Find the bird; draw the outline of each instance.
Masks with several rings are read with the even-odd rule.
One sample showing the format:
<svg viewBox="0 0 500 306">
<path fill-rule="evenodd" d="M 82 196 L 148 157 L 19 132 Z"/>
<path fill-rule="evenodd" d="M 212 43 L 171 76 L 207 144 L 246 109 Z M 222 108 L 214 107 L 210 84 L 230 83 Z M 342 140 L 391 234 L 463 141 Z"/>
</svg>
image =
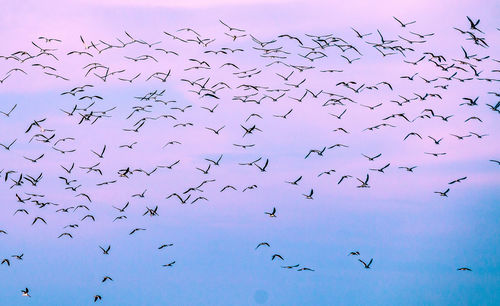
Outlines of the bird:
<svg viewBox="0 0 500 306">
<path fill-rule="evenodd" d="M 390 164 L 389 162 L 388 164 L 387 164 L 381 168 L 377 169 L 369 169 L 373 171 L 377 171 L 383 173 L 384 173 L 384 170 L 391 165 Z"/>
<path fill-rule="evenodd" d="M 73 162 L 70 168 L 69 166 L 69 169 L 61 165 L 62 168 L 69 174 L 70 174 L 74 167 L 74 163 Z"/>
<path fill-rule="evenodd" d="M 461 267 L 461 268 L 456 269 L 459 271 L 473 271 L 469 268 L 465 267 Z"/>
<path fill-rule="evenodd" d="M 118 216 L 114 218 L 113 222 L 117 220 L 125 219 L 128 217 L 124 215 L 120 215 L 122 216 Z"/>
<path fill-rule="evenodd" d="M 397 18 L 393 16 L 393 17 L 401 26 L 402 27 L 404 28 L 405 27 L 408 25 L 416 23 L 416 21 L 412 21 L 410 22 L 404 23 Z"/>
<path fill-rule="evenodd" d="M 340 120 L 341 118 L 342 120 L 342 116 L 346 113 L 347 109 L 345 109 L 340 115 L 336 115 L 336 114 L 329 113 L 330 115 L 335 117 Z"/>
<path fill-rule="evenodd" d="M 33 225 L 39 220 L 46 224 L 48 223 L 44 220 L 44 219 L 40 217 L 37 217 L 33 220 L 32 225 Z"/>
<path fill-rule="evenodd" d="M 106 149 L 106 145 L 105 144 L 101 152 L 102 153 L 98 153 L 92 150 L 90 151 L 100 158 L 103 158 L 104 153 Z"/>
<path fill-rule="evenodd" d="M 415 132 L 412 132 L 408 134 L 404 137 L 403 141 L 404 140 L 405 140 L 410 136 L 416 136 L 420 138 L 421 140 L 422 138 L 419 134 Z"/>
<path fill-rule="evenodd" d="M 92 220 L 93 221 L 95 221 L 95 217 L 93 215 L 87 214 L 89 215 L 85 215 L 80 221 L 82 221 L 88 218 Z"/>
<path fill-rule="evenodd" d="M 273 254 L 271 258 L 271 260 L 275 260 L 277 258 L 283 260 L 284 260 L 282 256 L 278 254 Z"/>
<path fill-rule="evenodd" d="M 357 37 L 361 39 L 363 39 L 363 37 L 371 35 L 373 33 L 361 34 L 355 29 L 351 27 L 351 29 L 355 32 Z"/>
<path fill-rule="evenodd" d="M 264 246 L 270 247 L 270 244 L 266 242 L 262 242 L 258 244 L 255 248 L 256 251 L 259 247 Z"/>
<path fill-rule="evenodd" d="M 108 247 L 106 249 L 100 246 L 98 247 L 102 250 L 103 254 L 104 255 L 109 255 L 109 252 L 111 247 L 109 244 Z"/>
<path fill-rule="evenodd" d="M 134 229 L 128 234 L 131 235 L 138 231 L 143 231 L 147 229 L 141 228 L 136 228 Z"/>
<path fill-rule="evenodd" d="M 466 16 L 470 24 L 470 29 L 472 30 L 476 30 L 482 33 L 483 33 L 482 31 L 477 28 L 477 26 L 480 22 L 480 19 L 476 20 L 478 21 L 474 21 L 468 16 Z"/>
<path fill-rule="evenodd" d="M 158 166 L 158 168 L 167 168 L 171 170 L 172 170 L 173 166 L 177 165 L 180 161 L 181 160 L 177 160 L 177 161 L 167 166 Z"/>
<path fill-rule="evenodd" d="M 316 271 L 307 267 L 303 267 L 301 268 L 300 268 L 296 271 Z"/>
<path fill-rule="evenodd" d="M 13 255 L 10 257 L 16 258 L 18 260 L 23 260 L 24 253 L 23 253 L 19 255 Z"/>
<path fill-rule="evenodd" d="M 228 25 L 221 20 L 219 20 L 220 23 L 225 26 L 230 30 L 228 31 L 234 31 L 245 32 L 245 30 L 240 29 L 228 26 Z"/>
<path fill-rule="evenodd" d="M 209 201 L 208 200 L 206 197 L 204 197 L 201 196 L 196 198 L 190 203 L 193 204 L 198 201 L 201 200 Z"/>
<path fill-rule="evenodd" d="M 348 256 L 352 256 L 350 255 L 355 256 L 359 256 L 360 254 L 360 252 L 358 251 L 351 251 L 348 255 Z"/>
<path fill-rule="evenodd" d="M 466 177 L 463 177 L 456 179 L 448 183 L 449 184 L 451 185 L 452 184 L 458 183 L 468 178 Z"/>
<path fill-rule="evenodd" d="M 343 175 L 340 179 L 337 184 L 339 184 L 345 179 L 352 177 L 351 175 Z"/>
<path fill-rule="evenodd" d="M 475 136 L 479 139 L 481 139 L 486 136 L 488 136 L 488 134 L 479 134 L 472 132 L 470 132 L 470 134 Z"/>
<path fill-rule="evenodd" d="M 34 163 L 35 163 L 40 160 L 40 159 L 44 157 L 45 154 L 41 154 L 39 157 L 35 158 L 29 158 L 24 156 L 22 156 L 26 159 Z"/>
<path fill-rule="evenodd" d="M 334 169 L 329 169 L 331 170 L 321 172 L 318 176 L 319 177 L 323 175 L 330 175 L 335 172 L 337 171 Z"/>
<path fill-rule="evenodd" d="M 134 142 L 129 145 L 125 144 L 126 145 L 120 145 L 119 148 L 126 148 L 133 149 L 133 146 L 139 142 L 134 141 L 136 142 Z"/>
<path fill-rule="evenodd" d="M 374 161 L 374 160 L 382 155 L 381 153 L 378 154 L 372 157 L 366 156 L 368 155 L 362 154 L 362 155 L 368 159 L 370 161 Z"/>
<path fill-rule="evenodd" d="M 364 181 L 358 178 L 356 179 L 362 184 L 356 187 L 358 188 L 370 188 L 369 184 L 368 186 L 369 175 L 367 173 L 366 179 Z"/>
<path fill-rule="evenodd" d="M 67 237 L 73 238 L 73 236 L 69 233 L 66 232 L 61 234 L 57 237 L 60 238 L 64 236 L 69 236 Z"/>
<path fill-rule="evenodd" d="M 9 145 L 5 145 L 1 143 L 0 142 L 0 146 L 4 147 L 5 150 L 10 151 L 11 146 L 17 141 L 17 138 L 13 140 Z"/>
<path fill-rule="evenodd" d="M 358 260 L 363 264 L 365 269 L 370 269 L 370 265 L 372 264 L 373 260 L 373 258 L 372 257 L 368 263 L 367 265 L 363 260 L 359 259 Z"/>
<path fill-rule="evenodd" d="M 108 280 L 113 281 L 113 279 L 112 278 L 108 276 L 104 276 L 101 282 L 103 283 Z"/>
<path fill-rule="evenodd" d="M 307 155 L 306 154 L 305 159 L 307 159 L 311 153 L 315 153 L 319 156 L 323 156 L 324 150 L 325 152 L 326 147 L 322 147 L 324 148 L 320 150 L 315 149 L 311 149 Z"/>
<path fill-rule="evenodd" d="M 447 193 L 451 190 L 449 188 L 447 189 L 443 192 L 437 191 L 433 192 L 436 193 L 443 197 L 448 197 Z"/>
<path fill-rule="evenodd" d="M 270 216 L 268 217 L 276 217 L 276 209 L 274 206 L 272 212 L 266 212 L 264 213 Z"/>
<path fill-rule="evenodd" d="M 10 117 L 11 114 L 17 106 L 17 104 L 15 104 L 8 112 L 0 111 L 0 114 L 2 114 L 6 116 L 6 117 Z"/>
<path fill-rule="evenodd" d="M 269 163 L 269 159 L 266 159 L 266 161 L 263 167 L 260 166 L 256 163 L 253 164 L 262 172 L 266 172 L 266 169 Z"/>
<path fill-rule="evenodd" d="M 444 155 L 446 155 L 446 152 L 437 153 L 429 152 L 424 152 L 424 154 L 432 155 L 436 157 Z"/>
<path fill-rule="evenodd" d="M 159 247 L 157 248 L 161 250 L 162 249 L 166 247 L 169 247 L 174 245 L 170 243 L 171 244 L 163 244 Z"/>
<path fill-rule="evenodd" d="M 114 207 L 116 206 L 111 206 L 116 209 L 120 212 L 124 212 L 127 207 L 128 207 L 129 203 L 130 202 L 127 202 L 124 207 L 120 208 Z"/>
<path fill-rule="evenodd" d="M 231 188 L 229 189 L 237 190 L 234 186 L 230 185 L 227 185 L 223 187 L 220 191 L 221 192 L 226 191 L 224 190 Z"/>
<path fill-rule="evenodd" d="M 211 164 L 209 164 L 206 170 L 196 167 L 196 169 L 200 171 L 204 174 L 208 174 L 209 170 L 210 170 Z"/>
<path fill-rule="evenodd" d="M 145 194 L 147 190 L 146 188 L 142 193 L 134 194 L 133 193 L 132 197 L 137 197 L 144 198 L 145 196 Z M 127 204 L 128 206 L 128 203 Z"/>
<path fill-rule="evenodd" d="M 413 172 L 413 170 L 418 166 L 409 167 L 401 166 L 403 167 L 399 167 L 397 168 L 404 169 L 409 172 Z"/>
<path fill-rule="evenodd" d="M 284 182 L 292 185 L 298 185 L 298 183 L 302 178 L 302 176 L 299 177 L 293 181 L 286 181 Z"/>
<path fill-rule="evenodd" d="M 441 139 L 437 140 L 431 136 L 428 136 L 428 138 L 432 139 L 436 145 L 439 145 L 440 143 L 443 139 L 444 138 L 439 138 Z"/>
<path fill-rule="evenodd" d="M 184 199 L 176 193 L 173 193 L 166 198 L 168 199 L 173 196 L 177 197 L 182 204 L 185 204 L 191 196 L 190 194 Z"/>
<path fill-rule="evenodd" d="M 314 199 L 312 198 L 314 191 L 312 188 L 309 193 L 310 194 L 301 194 L 307 199 L 312 199 L 310 200 Z"/>
<path fill-rule="evenodd" d="M 27 287 L 23 290 L 21 290 L 22 294 L 22 296 L 29 297 L 31 297 L 29 293 L 29 289 Z"/>
<path fill-rule="evenodd" d="M 383 105 L 383 103 L 379 103 L 379 104 L 373 106 L 363 105 L 365 104 L 360 104 L 360 106 L 362 106 L 371 109 L 369 110 L 374 110 L 374 109 Z"/>
</svg>

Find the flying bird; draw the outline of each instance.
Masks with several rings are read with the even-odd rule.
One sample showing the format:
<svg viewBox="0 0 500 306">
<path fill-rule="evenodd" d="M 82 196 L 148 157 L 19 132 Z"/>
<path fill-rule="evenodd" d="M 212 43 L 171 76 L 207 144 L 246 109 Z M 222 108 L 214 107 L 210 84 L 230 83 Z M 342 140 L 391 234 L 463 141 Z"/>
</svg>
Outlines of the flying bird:
<svg viewBox="0 0 500 306">
<path fill-rule="evenodd" d="M 373 257 L 368 263 L 367 265 L 363 260 L 359 259 L 358 260 L 363 264 L 365 269 L 370 269 L 370 265 L 371 265 L 373 261 Z"/>
<path fill-rule="evenodd" d="M 272 212 L 266 212 L 264 213 L 270 216 L 268 217 L 276 217 L 276 209 L 274 206 Z"/>
</svg>

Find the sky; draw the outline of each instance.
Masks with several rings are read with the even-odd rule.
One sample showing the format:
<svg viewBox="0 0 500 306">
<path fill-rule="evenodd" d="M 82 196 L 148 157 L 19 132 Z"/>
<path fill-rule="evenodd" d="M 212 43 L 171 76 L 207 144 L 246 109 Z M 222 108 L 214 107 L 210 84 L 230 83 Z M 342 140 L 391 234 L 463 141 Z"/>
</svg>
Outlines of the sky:
<svg viewBox="0 0 500 306">
<path fill-rule="evenodd" d="M 236 1 L 138 1 L 4 1 L 0 19 L 0 143 L 0 231 L 0 260 L 10 260 L 0 266 L 0 305 L 90 305 L 99 296 L 98 305 L 496 305 L 500 303 L 500 242 L 499 217 L 500 145 L 498 132 L 500 7 L 497 2 L 417 1 Z M 475 43 L 455 28 L 471 33 L 487 42 L 487 46 Z M 480 22 L 471 30 L 467 16 Z M 357 188 L 369 174 L 368 188 Z M 463 105 L 469 100 L 478 97 L 476 106 Z M 183 204 L 172 193 L 190 198 Z M 368 270 L 358 259 L 373 262 Z M 41 175 L 36 186 L 27 179 Z M 353 29 L 368 35 L 359 39 Z M 157 206 L 157 216 L 147 214 Z M 110 245 L 109 255 L 100 250 Z M 21 296 L 26 287 L 31 297 Z M 395 18 L 410 24 L 402 27 Z M 268 216 L 274 207 L 276 219 Z M 473 271 L 456 271 L 465 266 Z M 126 168 L 134 172 L 121 176 Z M 22 186 L 14 185 L 21 176 Z M 401 167 L 414 167 L 412 173 Z M 274 254 L 284 258 L 271 260 Z M 297 271 L 305 267 L 314 271 Z"/>
</svg>

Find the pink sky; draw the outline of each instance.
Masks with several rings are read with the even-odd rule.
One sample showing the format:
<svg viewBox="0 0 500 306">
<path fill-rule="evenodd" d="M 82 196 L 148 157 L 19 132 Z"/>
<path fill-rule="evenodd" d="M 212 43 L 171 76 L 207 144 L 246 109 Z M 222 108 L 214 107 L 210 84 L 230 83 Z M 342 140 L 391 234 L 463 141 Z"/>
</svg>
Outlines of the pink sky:
<svg viewBox="0 0 500 306">
<path fill-rule="evenodd" d="M 433 304 L 452 304 L 441 292 L 464 293 L 460 288 L 448 288 L 448 283 L 461 284 L 454 274 L 457 265 L 474 264 L 475 280 L 462 286 L 473 289 L 463 299 L 471 303 L 476 295 L 485 297 L 476 304 L 498 301 L 498 253 L 498 165 L 488 160 L 500 159 L 498 114 L 486 105 L 498 103 L 498 81 L 487 82 L 476 78 L 470 67 L 453 60 L 465 60 L 461 47 L 478 56 L 469 60 L 484 77 L 499 80 L 499 4 L 494 1 L 470 2 L 444 1 L 288 1 L 284 0 L 252 1 L 118 1 L 79 0 L 75 1 L 8 1 L 0 14 L 0 55 L 6 56 L 21 50 L 36 55 L 38 46 L 53 50 L 59 61 L 47 56 L 21 62 L 0 59 L 0 80 L 13 68 L 23 69 L 27 75 L 15 70 L 0 85 L 0 111 L 5 112 L 18 105 L 9 117 L 0 114 L 0 143 L 6 145 L 17 138 L 11 150 L 0 149 L 0 217 L 0 228 L 9 230 L 0 258 L 22 250 L 28 259 L 12 274 L 0 266 L 0 278 L 13 277 L 0 298 L 17 299 L 20 287 L 31 286 L 34 293 L 55 304 L 57 300 L 44 294 L 43 286 L 56 286 L 63 301 L 87 301 L 99 289 L 109 302 L 155 302 L 137 295 L 129 298 L 132 284 L 153 298 L 158 296 L 157 284 L 164 281 L 176 291 L 171 303 L 200 303 L 205 295 L 213 305 L 223 300 L 232 304 L 254 303 L 253 292 L 275 285 L 275 291 L 268 290 L 270 304 L 336 304 L 330 285 L 355 304 L 367 304 L 372 292 L 377 304 L 387 304 L 387 292 L 396 286 L 394 301 L 423 302 L 407 293 L 416 289 Z M 316 274 L 284 280 L 269 263 L 268 253 L 254 253 L 254 241 L 269 239 L 292 259 L 317 269 Z M 329 57 L 312 61 L 300 57 L 309 51 L 281 34 L 295 35 L 310 49 L 318 46 L 307 34 L 331 34 L 356 47 L 363 55 L 336 47 L 318 49 Z M 267 46 L 288 52 L 283 63 L 315 67 L 302 72 L 265 58 L 249 36 L 233 40 L 218 19 L 263 41 L 277 40 Z M 167 237 L 180 246 L 160 259 L 177 258 L 179 274 L 158 274 L 155 268 L 135 264 L 145 258 L 161 266 L 156 244 Z M 241 102 L 233 98 L 254 92 L 237 86 L 244 84 L 265 86 L 269 89 L 291 89 L 277 101 L 265 97 L 260 104 Z M 413 52 L 384 57 L 368 43 L 380 42 L 377 30 Z M 376 257 L 377 274 L 366 277 L 357 261 L 346 263 L 346 252 L 361 247 L 365 259 Z M 224 80 L 231 88 L 217 91 L 218 99 L 189 92 L 198 87 L 179 80 L 202 78 L 209 88 Z M 154 46 L 136 43 L 99 53 L 83 46 L 79 36 L 89 43 L 131 41 L 125 32 Z M 490 48 L 481 48 L 452 28 L 470 30 L 466 16 L 476 19 Z M 190 201 L 201 195 L 210 200 L 184 205 L 168 194 L 181 193 L 207 179 L 216 179 L 191 195 Z M 41 193 L 60 206 L 35 207 L 33 203 L 18 203 L 14 194 Z M 119 277 L 108 292 L 89 279 L 102 272 L 107 264 Z M 81 68 L 93 61 L 110 67 L 110 71 L 126 70 L 103 81 Z M 427 56 L 415 66 L 402 61 L 418 61 L 426 52 L 445 55 L 447 65 L 455 64 L 467 71 L 437 68 Z M 15 170 L 11 177 L 45 175 L 36 188 L 26 181 L 22 188 L 3 181 L 7 170 Z M 180 28 L 193 28 L 203 38 L 216 39 L 206 47 L 172 40 L 164 31 L 189 40 L 197 36 Z M 435 117 L 408 122 L 400 117 L 382 120 L 392 114 L 404 113 L 411 121 L 431 108 L 436 115 L 454 115 L 447 122 Z M 93 249 L 110 242 L 122 252 L 107 263 Z M 181 160 L 173 169 L 158 168 L 151 176 L 136 171 L 129 179 L 118 176 L 117 171 L 125 168 L 150 170 Z M 79 124 L 80 114 L 112 109 L 110 117 Z M 148 120 L 138 133 L 124 132 L 142 118 L 169 114 L 177 118 Z M 73 240 L 56 239 L 65 224 L 80 223 Z M 74 257 L 84 263 L 74 268 L 83 277 L 59 282 L 57 276 L 66 277 Z M 133 98 L 164 89 L 163 101 L 176 100 L 169 104 Z M 392 101 L 427 93 L 438 94 L 443 98 L 430 97 L 400 106 Z M 218 276 L 195 296 L 189 284 L 210 278 L 216 270 Z M 78 100 L 82 95 L 100 95 L 93 105 L 68 117 L 63 111 L 89 106 L 91 100 Z M 409 31 L 432 34 L 424 44 L 404 42 L 400 37 L 417 40 Z M 59 175 L 78 180 L 82 186 L 76 193 L 68 190 Z M 49 76 L 35 63 L 52 66 L 69 82 Z M 76 139 L 58 144 L 57 148 L 77 151 L 61 155 L 50 147 L 63 136 Z M 378 89 L 353 90 L 336 84 L 351 81 Z M 76 96 L 60 94 L 82 84 L 95 85 Z M 62 214 L 56 209 L 85 204 L 91 209 Z M 44 132 L 37 128 L 25 133 L 31 121 L 46 118 L 41 127 L 55 132 Z M 128 200 L 127 220 L 113 221 L 120 213 L 111 206 L 122 207 Z M 172 72 L 166 81 L 146 80 L 153 72 Z M 208 175 L 198 171 L 210 165 L 205 158 L 216 159 L 223 154 L 220 166 L 212 165 Z M 345 96 L 354 102 L 325 106 L 329 98 Z M 310 149 L 319 149 L 342 143 L 349 147 L 337 147 L 304 158 Z M 142 217 L 146 208 L 159 205 L 160 217 Z M 262 72 L 250 78 L 238 78 L 235 72 L 254 69 Z M 260 168 L 269 159 L 266 173 L 254 166 L 240 166 L 261 157 Z M 211 69 L 184 70 L 197 64 L 192 59 L 205 60 Z M 242 48 L 244 52 L 214 55 L 205 51 Z M 50 143 L 29 140 L 37 133 L 55 137 Z M 103 175 L 79 169 L 99 162 Z M 50 270 L 55 277 L 43 285 L 35 280 Z M 260 89 L 252 99 L 282 94 Z M 460 140 L 449 134 L 468 135 L 472 132 L 489 135 L 480 138 L 473 136 Z M 370 296 L 351 292 L 360 284 L 369 288 Z M 479 97 L 477 106 L 461 106 L 465 98 Z M 36 215 L 48 219 L 48 225 L 30 225 Z M 356 188 L 368 172 L 370 188 Z M 245 136 L 241 125 L 263 130 Z M 136 226 L 149 229 L 132 237 L 127 234 Z M 474 77 L 474 81 L 445 80 L 456 71 L 456 78 Z M 133 61 L 126 57 L 152 56 L 157 60 Z M 234 276 L 236 285 L 226 294 L 227 279 Z M 68 166 L 75 162 L 73 174 L 66 174 L 59 165 Z M 308 90 L 322 93 L 296 102 Z M 395 125 L 370 131 L 364 129 L 383 123 Z M 392 17 L 415 23 L 402 28 Z M 372 35 L 359 39 L 350 27 Z M 98 152 L 106 145 L 105 158 L 98 158 L 91 150 Z M 80 191 L 89 194 L 93 203 L 75 195 Z M 92 56 L 67 54 L 74 50 L 91 52 Z M 132 84 L 118 80 L 141 74 Z M 138 105 L 151 112 L 138 112 L 126 119 Z M 263 214 L 277 207 L 278 219 Z M 96 222 L 80 219 L 89 213 L 95 214 Z M 45 42 L 37 37 L 57 38 L 63 42 Z M 31 214 L 13 214 L 17 208 L 26 208 Z M 95 185 L 112 179 L 118 182 L 103 187 Z M 234 144 L 256 144 L 248 149 L 236 148 Z M 397 167 L 417 166 L 413 174 Z M 302 196 L 314 188 L 314 201 Z M 303 177 L 297 187 L 284 183 Z M 219 191 L 230 183 L 238 191 Z M 450 185 L 451 180 L 466 176 L 466 181 Z M 133 150 L 118 147 L 138 141 Z M 341 69 L 342 73 L 324 73 L 322 69 Z M 341 56 L 360 59 L 349 65 Z M 60 268 L 54 259 L 65 251 Z M 130 197 L 147 189 L 146 198 Z M 447 152 L 436 158 L 423 152 Z M 52 258 L 46 265 L 38 265 L 44 256 Z M 206 128 L 223 128 L 218 136 Z M 402 140 L 413 131 L 422 136 Z M 400 78 L 419 72 L 413 81 Z M 384 173 L 371 170 L 390 164 Z M 449 189 L 448 198 L 434 192 Z M 167 142 L 176 140 L 182 144 L 163 147 Z M 230 61 L 240 68 L 220 67 Z M 374 162 L 364 157 L 382 153 Z M 36 164 L 26 160 L 43 154 Z M 388 81 L 395 90 L 376 83 Z M 438 146 L 428 136 L 443 139 Z M 288 85 L 305 80 L 298 89 Z M 174 50 L 178 56 L 154 49 Z M 384 104 L 373 110 L 361 106 Z M 190 121 L 195 126 L 173 127 Z M 294 72 L 288 81 L 278 77 Z M 286 119 L 275 117 L 293 110 Z M 201 108 L 218 106 L 213 113 Z M 138 274 L 149 280 L 140 285 Z M 438 80 L 428 84 L 419 77 Z M 340 271 L 343 279 L 330 279 Z M 254 183 L 258 188 L 241 192 Z M 339 185 L 342 175 L 352 175 Z M 333 168 L 331 175 L 317 175 Z M 449 85 L 446 90 L 433 85 Z"/>
</svg>

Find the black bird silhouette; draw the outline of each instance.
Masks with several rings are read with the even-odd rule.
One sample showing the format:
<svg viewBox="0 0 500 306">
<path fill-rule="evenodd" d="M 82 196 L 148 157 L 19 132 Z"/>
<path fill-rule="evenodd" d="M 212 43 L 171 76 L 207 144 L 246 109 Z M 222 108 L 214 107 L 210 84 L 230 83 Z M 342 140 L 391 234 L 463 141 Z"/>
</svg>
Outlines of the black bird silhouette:
<svg viewBox="0 0 500 306">
<path fill-rule="evenodd" d="M 393 16 L 393 17 L 401 26 L 402 27 L 404 28 L 405 27 L 408 25 L 416 23 L 416 21 L 412 21 L 410 22 L 404 23 L 397 18 Z"/>
<path fill-rule="evenodd" d="M 228 26 L 228 25 L 221 20 L 219 20 L 220 23 L 225 26 L 230 30 L 228 31 L 234 31 L 245 32 L 245 30 L 240 29 Z"/>
<path fill-rule="evenodd" d="M 24 158 L 34 163 L 35 163 L 39 160 L 44 157 L 44 154 L 41 154 L 39 157 L 35 158 L 34 159 L 23 156 Z"/>
<path fill-rule="evenodd" d="M 7 112 L 0 111 L 0 114 L 2 114 L 6 116 L 6 117 L 10 117 L 10 115 L 14 110 L 17 106 L 17 104 L 16 104 Z"/>
<path fill-rule="evenodd" d="M 368 155 L 362 154 L 362 155 L 368 159 L 370 161 L 374 161 L 374 160 L 382 155 L 381 153 L 378 154 L 372 157 L 366 156 Z"/>
<path fill-rule="evenodd" d="M 109 244 L 108 247 L 106 249 L 100 246 L 98 247 L 102 250 L 103 254 L 104 255 L 109 255 L 109 252 L 111 247 Z"/>
<path fill-rule="evenodd" d="M 309 194 L 301 194 L 307 199 L 313 199 L 312 197 L 314 192 L 314 191 L 315 190 L 311 189 Z"/>
<path fill-rule="evenodd" d="M 363 260 L 359 259 L 358 259 L 364 266 L 365 267 L 363 268 L 370 269 L 370 265 L 371 265 L 373 261 L 373 257 L 372 260 L 371 258 L 368 264 L 366 264 Z"/>
<path fill-rule="evenodd" d="M 262 172 L 266 172 L 266 169 L 269 163 L 269 159 L 266 159 L 266 161 L 263 167 L 260 166 L 256 163 L 253 164 Z"/>
<path fill-rule="evenodd" d="M 397 168 L 404 169 L 409 172 L 413 172 L 413 171 L 417 166 L 410 167 L 406 167 L 402 166 L 404 167 L 399 167 Z"/>
<path fill-rule="evenodd" d="M 106 149 L 106 145 L 105 144 L 100 154 L 92 150 L 90 151 L 100 158 L 103 158 L 104 153 Z"/>
<path fill-rule="evenodd" d="M 44 219 L 40 217 L 37 217 L 33 220 L 32 225 L 33 225 L 39 220 L 44 223 L 47 224 L 47 223 Z"/>
<path fill-rule="evenodd" d="M 0 143 L 0 146 L 5 147 L 3 148 L 9 151 L 11 147 L 17 140 L 17 138 L 11 142 L 8 146 L 5 145 Z"/>
<path fill-rule="evenodd" d="M 459 271 L 473 271 L 469 268 L 465 267 L 461 267 L 461 268 L 456 269 Z"/>
<path fill-rule="evenodd" d="M 103 283 L 108 280 L 113 281 L 113 279 L 112 278 L 108 276 L 104 276 L 102 281 L 100 282 L 104 282 Z"/>
<path fill-rule="evenodd" d="M 277 258 L 283 260 L 284 260 L 282 256 L 278 254 L 273 254 L 271 260 L 273 260 Z"/>
<path fill-rule="evenodd" d="M 29 289 L 27 288 L 23 289 L 25 290 L 21 290 L 22 294 L 22 296 L 29 297 L 31 297 L 29 293 Z"/>
<path fill-rule="evenodd" d="M 456 179 L 448 183 L 449 184 L 459 183 L 460 182 L 468 178 L 466 177 L 462 177 L 457 179 Z"/>
<path fill-rule="evenodd" d="M 270 244 L 266 242 L 262 242 L 260 243 L 256 246 L 255 250 L 257 250 L 259 247 L 264 246 L 270 247 Z"/>
<path fill-rule="evenodd" d="M 300 177 L 295 180 L 296 181 L 284 181 L 287 183 L 294 185 L 298 185 L 298 183 L 302 178 L 302 176 L 300 176 Z"/>
<path fill-rule="evenodd" d="M 384 170 L 391 165 L 390 164 L 389 162 L 388 164 L 387 164 L 381 168 L 377 169 L 369 169 L 373 171 L 377 171 L 383 173 L 384 173 Z"/>
<path fill-rule="evenodd" d="M 159 247 L 157 248 L 160 249 L 164 249 L 162 248 L 173 246 L 173 244 L 164 244 Z"/>
<path fill-rule="evenodd" d="M 369 179 L 369 175 L 367 173 L 366 179 L 364 181 L 358 178 L 356 179 L 362 184 L 358 186 L 356 187 L 358 188 L 369 188 L 370 186 L 368 184 Z"/>
<path fill-rule="evenodd" d="M 276 209 L 274 206 L 272 212 L 266 212 L 264 213 L 270 216 L 268 217 L 276 217 Z"/>
<path fill-rule="evenodd" d="M 300 268 L 296 271 L 316 271 L 307 267 L 303 267 L 301 268 Z"/>
<path fill-rule="evenodd" d="M 433 192 L 438 194 L 439 194 L 439 195 L 444 197 L 448 197 L 447 193 L 451 190 L 449 188 L 447 189 L 443 192 L 437 191 Z"/>
<path fill-rule="evenodd" d="M 147 229 L 141 228 L 136 228 L 134 229 L 128 234 L 131 235 L 138 231 L 143 231 Z"/>
</svg>

